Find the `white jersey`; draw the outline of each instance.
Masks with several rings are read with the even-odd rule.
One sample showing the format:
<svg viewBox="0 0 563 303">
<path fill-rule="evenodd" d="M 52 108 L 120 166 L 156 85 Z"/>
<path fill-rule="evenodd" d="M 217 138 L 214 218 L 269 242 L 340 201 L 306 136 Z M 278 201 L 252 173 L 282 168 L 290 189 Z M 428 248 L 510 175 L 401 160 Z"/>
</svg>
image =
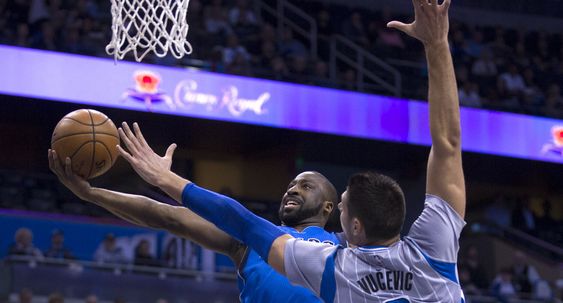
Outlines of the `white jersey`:
<svg viewBox="0 0 563 303">
<path fill-rule="evenodd" d="M 285 270 L 290 282 L 309 288 L 326 302 L 451 302 L 458 303 L 464 300 L 457 273 L 457 255 L 459 248 L 459 237 L 465 223 L 456 211 L 447 203 L 438 197 L 427 194 L 423 212 L 414 223 L 405 238 L 388 247 L 370 247 L 346 248 L 292 239 L 286 243 L 285 254 Z"/>
</svg>

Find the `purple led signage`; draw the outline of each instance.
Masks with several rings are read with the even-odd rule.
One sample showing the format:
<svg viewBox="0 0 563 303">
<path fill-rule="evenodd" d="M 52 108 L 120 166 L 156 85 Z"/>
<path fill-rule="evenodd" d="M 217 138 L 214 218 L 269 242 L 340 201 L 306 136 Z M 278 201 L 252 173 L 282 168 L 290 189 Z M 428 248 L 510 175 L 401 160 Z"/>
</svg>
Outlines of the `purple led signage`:
<svg viewBox="0 0 563 303">
<path fill-rule="evenodd" d="M 126 62 L 115 63 L 111 60 L 4 46 L 0 46 L 0 94 L 30 97 L 39 99 L 97 105 L 127 109 L 292 129 L 347 136 L 423 145 L 430 145 L 427 104 L 422 102 L 257 79 L 211 73 L 178 68 L 173 68 Z M 528 159 L 563 163 L 563 121 L 515 114 L 464 108 L 462 112 L 463 149 L 467 151 Z"/>
</svg>

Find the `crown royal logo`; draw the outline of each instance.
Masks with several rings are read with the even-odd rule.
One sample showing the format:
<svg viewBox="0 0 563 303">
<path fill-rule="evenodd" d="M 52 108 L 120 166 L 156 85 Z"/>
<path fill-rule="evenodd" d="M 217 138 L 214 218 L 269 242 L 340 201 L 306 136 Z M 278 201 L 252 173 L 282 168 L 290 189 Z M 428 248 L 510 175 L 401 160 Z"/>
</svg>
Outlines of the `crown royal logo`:
<svg viewBox="0 0 563 303">
<path fill-rule="evenodd" d="M 542 153 L 546 154 L 548 153 L 552 154 L 556 154 L 562 157 L 563 157 L 563 125 L 560 125 L 552 127 L 551 131 L 552 133 L 553 141 L 544 145 L 542 149 Z"/>
<path fill-rule="evenodd" d="M 181 107 L 184 105 L 180 103 L 174 103 L 171 97 L 168 96 L 165 92 L 159 91 L 158 87 L 161 82 L 161 77 L 156 73 L 146 70 L 139 70 L 134 73 L 135 88 L 129 88 L 123 95 L 123 101 L 129 98 L 138 101 L 143 102 L 148 110 L 152 111 L 153 104 L 163 102 L 171 109 L 176 109 L 177 106 Z"/>
</svg>

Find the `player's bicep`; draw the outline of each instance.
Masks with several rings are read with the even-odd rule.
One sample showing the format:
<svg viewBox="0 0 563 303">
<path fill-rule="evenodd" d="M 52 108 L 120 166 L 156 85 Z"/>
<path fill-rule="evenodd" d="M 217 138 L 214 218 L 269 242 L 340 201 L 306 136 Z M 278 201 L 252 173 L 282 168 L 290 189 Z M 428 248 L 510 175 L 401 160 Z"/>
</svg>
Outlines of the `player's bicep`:
<svg viewBox="0 0 563 303">
<path fill-rule="evenodd" d="M 334 260 L 335 252 L 339 247 L 323 243 L 317 243 L 294 239 L 290 239 L 286 243 L 284 262 L 285 268 L 285 274 L 291 283 L 299 285 L 309 289 L 319 296 L 321 296 L 321 285 L 323 282 L 323 276 L 326 270 L 334 270 Z M 329 258 L 333 262 L 328 262 Z"/>
<path fill-rule="evenodd" d="M 465 184 L 462 165 L 461 150 L 451 150 L 440 151 L 432 147 L 430 153 L 427 171 L 427 175 L 426 192 L 439 197 L 448 202 L 463 219 L 465 215 L 466 200 L 465 189 Z"/>
<path fill-rule="evenodd" d="M 286 234 L 281 236 L 274 240 L 270 249 L 268 257 L 268 261 L 269 265 L 273 268 L 279 273 L 283 275 L 286 274 L 285 270 L 284 261 L 286 244 L 288 240 L 294 238 L 290 235 Z"/>
</svg>

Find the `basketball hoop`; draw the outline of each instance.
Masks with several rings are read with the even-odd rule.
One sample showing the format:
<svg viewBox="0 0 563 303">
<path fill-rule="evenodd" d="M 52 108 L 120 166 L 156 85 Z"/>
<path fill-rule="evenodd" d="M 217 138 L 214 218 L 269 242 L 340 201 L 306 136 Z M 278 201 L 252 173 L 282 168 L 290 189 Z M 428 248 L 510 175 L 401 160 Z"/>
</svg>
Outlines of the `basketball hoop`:
<svg viewBox="0 0 563 303">
<path fill-rule="evenodd" d="M 177 60 L 192 52 L 192 48 L 187 39 L 188 28 L 187 15 L 189 0 L 111 0 L 112 28 L 112 38 L 106 49 L 107 55 L 113 55 L 116 61 L 123 59 L 127 53 L 132 52 L 135 59 L 138 63 L 148 54 L 152 52 L 159 57 L 164 57 L 169 51 Z"/>
</svg>

